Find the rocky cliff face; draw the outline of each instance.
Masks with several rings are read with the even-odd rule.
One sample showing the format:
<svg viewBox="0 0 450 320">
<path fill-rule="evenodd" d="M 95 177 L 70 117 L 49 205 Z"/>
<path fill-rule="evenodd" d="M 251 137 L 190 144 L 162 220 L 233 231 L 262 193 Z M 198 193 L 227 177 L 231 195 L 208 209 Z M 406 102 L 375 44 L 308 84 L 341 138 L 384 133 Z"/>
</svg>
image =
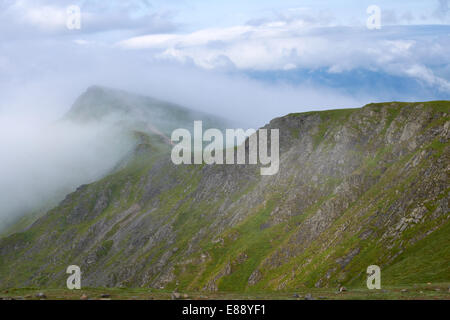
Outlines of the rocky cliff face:
<svg viewBox="0 0 450 320">
<path fill-rule="evenodd" d="M 305 286 L 328 287 L 343 284 L 363 286 L 367 266 L 376 264 L 381 267 L 383 284 L 406 284 L 433 281 L 450 282 L 450 232 L 448 200 L 450 101 L 420 103 L 393 103 L 371 104 L 359 109 L 337 110 L 288 115 L 271 121 L 265 128 L 280 128 L 280 172 L 273 176 L 260 176 L 258 167 L 249 165 L 173 165 L 170 160 L 170 147 L 152 132 L 142 133 L 136 150 L 114 173 L 93 184 L 82 186 L 25 231 L 0 240 L 0 286 L 65 286 L 67 266 L 73 264 L 81 266 L 83 286 L 141 286 L 211 291 L 222 290 L 287 290 Z"/>
</svg>

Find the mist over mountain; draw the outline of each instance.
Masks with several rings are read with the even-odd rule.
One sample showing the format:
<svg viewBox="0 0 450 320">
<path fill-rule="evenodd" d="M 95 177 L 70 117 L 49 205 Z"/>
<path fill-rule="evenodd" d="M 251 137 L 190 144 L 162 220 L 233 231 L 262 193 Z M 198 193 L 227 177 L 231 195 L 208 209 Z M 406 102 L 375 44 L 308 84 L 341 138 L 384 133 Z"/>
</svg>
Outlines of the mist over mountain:
<svg viewBox="0 0 450 320">
<path fill-rule="evenodd" d="M 32 119 L 18 119 L 14 122 L 4 122 L 0 129 L 0 142 L 3 147 L 0 151 L 1 162 L 0 171 L 2 178 L 0 182 L 0 232 L 20 221 L 19 225 L 26 226 L 35 218 L 39 216 L 62 200 L 67 193 L 72 192 L 80 185 L 94 182 L 112 171 L 133 149 L 137 141 L 134 132 L 139 131 L 153 133 L 170 142 L 170 133 L 178 127 L 191 128 L 194 120 L 203 119 L 208 126 L 222 128 L 226 126 L 227 121 L 221 118 L 188 109 L 166 102 L 114 89 L 98 86 L 91 86 L 76 100 L 70 109 L 61 119 L 49 124 L 36 122 Z"/>
<path fill-rule="evenodd" d="M 0 173 L 2 177 L 0 181 L 0 229 L 2 230 L 16 220 L 31 212 L 38 214 L 60 201 L 65 194 L 72 191 L 81 184 L 95 181 L 111 170 L 118 160 L 122 158 L 129 150 L 131 141 L 118 130 L 108 122 L 90 124 L 67 121 L 60 121 L 47 125 L 37 125 L 31 121 L 25 124 L 21 118 L 17 122 L 2 126 L 0 130 L 0 140 L 2 147 L 0 151 L 1 160 Z M 22 126 L 16 127 L 19 122 Z"/>
</svg>

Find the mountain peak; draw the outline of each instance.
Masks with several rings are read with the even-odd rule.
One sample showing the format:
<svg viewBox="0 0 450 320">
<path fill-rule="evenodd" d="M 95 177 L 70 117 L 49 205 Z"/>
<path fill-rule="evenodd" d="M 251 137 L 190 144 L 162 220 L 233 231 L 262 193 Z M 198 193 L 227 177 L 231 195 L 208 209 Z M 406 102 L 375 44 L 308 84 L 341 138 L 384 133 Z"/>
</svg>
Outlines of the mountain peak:
<svg viewBox="0 0 450 320">
<path fill-rule="evenodd" d="M 122 124 L 127 124 L 135 129 L 146 131 L 142 126 L 146 127 L 150 126 L 154 129 L 169 135 L 174 129 L 182 127 L 187 128 L 191 128 L 195 120 L 203 120 L 205 127 L 223 128 L 227 127 L 229 121 L 213 115 L 191 109 L 168 102 L 145 96 L 117 89 L 96 85 L 87 88 L 76 100 L 69 111 L 64 118 L 72 121 L 83 122 L 101 121 L 112 117 Z M 137 127 L 137 123 L 141 124 Z"/>
</svg>

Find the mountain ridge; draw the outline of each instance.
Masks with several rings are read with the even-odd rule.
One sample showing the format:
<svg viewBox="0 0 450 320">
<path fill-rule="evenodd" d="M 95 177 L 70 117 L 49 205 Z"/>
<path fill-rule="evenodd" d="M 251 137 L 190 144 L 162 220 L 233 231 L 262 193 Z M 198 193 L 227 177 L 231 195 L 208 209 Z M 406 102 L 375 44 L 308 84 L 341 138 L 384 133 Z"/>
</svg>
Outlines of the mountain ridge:
<svg viewBox="0 0 450 320">
<path fill-rule="evenodd" d="M 192 122 L 196 119 L 202 119 L 211 127 L 223 128 L 225 124 L 230 124 L 229 120 L 208 113 L 187 108 L 177 104 L 138 94 L 128 92 L 123 90 L 98 85 L 94 85 L 87 88 L 85 92 L 78 97 L 70 109 L 63 118 L 78 122 L 95 121 L 111 118 L 116 122 L 132 121 L 132 125 L 137 126 L 140 121 L 150 122 L 166 134 L 179 127 L 192 126 Z"/>
<path fill-rule="evenodd" d="M 362 108 L 293 114 L 276 118 L 263 128 L 280 128 L 280 173 L 272 177 L 259 177 L 257 167 L 249 165 L 222 166 L 194 165 L 175 166 L 170 161 L 168 147 L 147 139 L 140 142 L 140 150 L 118 171 L 92 184 L 81 187 L 24 232 L 0 240 L 0 286 L 62 286 L 65 282 L 65 268 L 71 264 L 79 264 L 83 273 L 83 284 L 88 286 L 178 288 L 189 290 L 225 291 L 291 290 L 300 287 L 332 287 L 344 284 L 362 287 L 366 267 L 372 264 L 381 265 L 383 283 L 400 284 L 432 281 L 449 282 L 449 214 L 448 207 L 449 119 L 450 101 L 434 101 L 419 103 L 386 103 L 370 104 Z M 415 261 L 419 270 L 415 270 L 409 261 Z M 160 152 L 148 152 L 155 147 Z"/>
</svg>

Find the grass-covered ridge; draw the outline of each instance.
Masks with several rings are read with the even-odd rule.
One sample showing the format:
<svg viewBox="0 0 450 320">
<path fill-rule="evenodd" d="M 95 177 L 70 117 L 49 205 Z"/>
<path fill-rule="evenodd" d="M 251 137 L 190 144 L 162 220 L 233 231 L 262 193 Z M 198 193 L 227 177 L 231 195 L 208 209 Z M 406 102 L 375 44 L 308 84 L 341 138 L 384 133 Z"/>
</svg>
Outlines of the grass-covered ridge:
<svg viewBox="0 0 450 320">
<path fill-rule="evenodd" d="M 23 233 L 17 233 L 0 240 L 0 286 L 48 286 L 58 288 L 65 285 L 65 268 L 70 264 L 80 265 L 86 285 L 93 287 L 140 287 L 171 291 L 232 293 L 291 292 L 297 290 L 313 290 L 331 292 L 344 285 L 357 290 L 364 290 L 367 265 L 376 264 L 382 268 L 382 283 L 393 288 L 411 287 L 415 284 L 450 282 L 448 183 L 450 104 L 449 100 L 415 103 L 398 102 L 370 104 L 361 108 L 292 114 L 273 120 L 268 127 L 280 128 L 281 159 L 279 175 L 262 178 L 254 166 L 172 165 L 169 156 L 170 149 L 157 134 L 135 132 L 140 142 L 134 153 L 124 160 L 112 174 L 90 185 L 82 186 Z"/>
</svg>

